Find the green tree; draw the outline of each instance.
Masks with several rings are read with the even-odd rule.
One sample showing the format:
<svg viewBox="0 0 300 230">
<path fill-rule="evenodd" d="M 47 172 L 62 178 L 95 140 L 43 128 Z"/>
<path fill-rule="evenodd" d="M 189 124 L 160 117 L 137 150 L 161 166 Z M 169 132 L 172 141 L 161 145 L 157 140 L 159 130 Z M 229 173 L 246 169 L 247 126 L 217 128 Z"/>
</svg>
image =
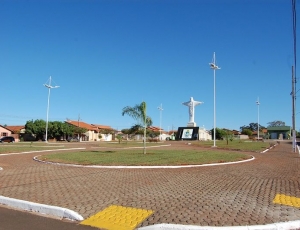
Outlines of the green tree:
<svg viewBox="0 0 300 230">
<path fill-rule="evenodd" d="M 48 123 L 48 137 L 53 138 L 57 139 L 55 140 L 60 140 L 61 137 L 65 135 L 65 131 L 63 127 L 63 122 L 57 121 L 52 121 Z"/>
<path fill-rule="evenodd" d="M 25 125 L 25 133 L 28 134 L 35 135 L 37 141 L 38 140 L 43 140 L 46 130 L 46 122 L 43 120 L 38 119 L 34 121 L 33 120 L 27 121 Z"/>
<path fill-rule="evenodd" d="M 116 137 L 119 143 L 119 145 L 122 140 L 122 135 L 118 134 Z"/>
<path fill-rule="evenodd" d="M 82 134 L 87 132 L 88 130 L 84 128 L 75 126 L 73 129 L 73 135 L 76 134 L 78 134 L 79 138 L 79 142 L 81 139 L 80 139 L 82 135 Z"/>
<path fill-rule="evenodd" d="M 137 104 L 133 107 L 127 106 L 123 108 L 122 112 L 122 116 L 126 115 L 124 114 L 128 115 L 134 119 L 138 122 L 138 125 L 142 125 L 144 128 L 144 136 L 143 143 L 144 141 L 144 146 L 143 151 L 145 155 L 146 153 L 146 132 L 147 126 L 151 126 L 152 124 L 152 119 L 148 116 L 147 115 L 146 111 L 147 105 L 146 107 L 146 102 L 143 101 L 141 104 Z"/>
<path fill-rule="evenodd" d="M 223 136 L 225 139 L 227 143 L 228 146 L 229 139 L 231 141 L 233 141 L 234 135 L 232 131 L 231 130 L 223 129 L 224 133 L 222 134 L 225 136 Z"/>
<path fill-rule="evenodd" d="M 67 135 L 73 135 L 74 133 L 74 127 L 67 124 L 63 122 L 57 121 L 49 121 L 48 124 L 48 132 L 47 134 L 48 138 L 55 138 L 58 140 L 62 137 L 63 137 Z M 46 130 L 46 122 L 43 120 L 31 120 L 26 122 L 25 127 L 25 133 L 28 134 L 34 135 L 36 138 L 36 140 L 43 140 Z"/>
<path fill-rule="evenodd" d="M 139 124 L 135 124 L 137 125 L 133 125 L 129 130 L 130 134 L 143 134 L 144 130 L 143 131 L 143 126 Z"/>
<path fill-rule="evenodd" d="M 245 130 L 243 129 L 248 129 L 252 131 L 253 133 L 253 131 L 257 131 L 258 129 L 258 123 L 251 123 L 247 126 L 244 126 L 246 125 L 240 127 L 240 131 Z M 259 124 L 259 128 L 260 132 L 261 130 L 267 128 Z"/>
<path fill-rule="evenodd" d="M 281 121 L 274 121 L 266 123 L 268 124 L 268 127 L 272 127 L 285 126 L 285 122 Z"/>
<path fill-rule="evenodd" d="M 241 133 L 245 135 L 248 135 L 248 137 L 251 137 L 253 133 L 252 130 L 246 128 L 242 130 Z"/>
<path fill-rule="evenodd" d="M 61 135 L 64 135 L 69 136 L 74 134 L 74 126 L 72 126 L 64 122 L 62 122 L 60 128 Z"/>
<path fill-rule="evenodd" d="M 160 134 L 160 132 L 158 131 L 146 130 L 150 133 L 147 134 L 152 138 L 155 138 L 159 136 Z"/>
<path fill-rule="evenodd" d="M 222 129 L 216 128 L 216 139 L 219 140 L 223 139 L 225 137 L 226 133 L 227 132 Z M 212 138 L 214 135 L 214 129 L 212 129 L 211 132 Z"/>
<path fill-rule="evenodd" d="M 126 134 L 126 140 L 128 140 L 128 137 L 131 133 L 130 129 L 123 129 L 120 131 L 124 134 Z"/>
<path fill-rule="evenodd" d="M 74 127 L 69 125 L 64 122 L 56 121 L 51 121 L 53 122 L 49 122 L 48 127 L 48 136 L 57 139 L 55 140 L 60 140 L 62 136 L 64 139 L 66 136 L 73 135 L 74 131 Z"/>
</svg>

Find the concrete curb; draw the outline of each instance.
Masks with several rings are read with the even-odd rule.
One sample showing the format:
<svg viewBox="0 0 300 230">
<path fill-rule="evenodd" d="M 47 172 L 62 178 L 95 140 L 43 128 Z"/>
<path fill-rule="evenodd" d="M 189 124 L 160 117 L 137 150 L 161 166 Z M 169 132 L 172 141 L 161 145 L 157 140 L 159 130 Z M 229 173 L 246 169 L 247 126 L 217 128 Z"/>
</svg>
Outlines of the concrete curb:
<svg viewBox="0 0 300 230">
<path fill-rule="evenodd" d="M 264 153 L 272 149 L 273 148 L 274 148 L 279 144 L 276 144 L 268 148 L 261 152 L 262 153 Z"/>
<path fill-rule="evenodd" d="M 57 217 L 62 219 L 64 218 L 75 221 L 81 221 L 85 219 L 82 216 L 75 212 L 69 209 L 59 207 L 55 206 L 41 204 L 12 198 L 1 196 L 0 197 L 0 204 L 6 205 L 14 208 L 29 211 L 35 212 L 51 216 Z"/>
<path fill-rule="evenodd" d="M 286 230 L 299 229 L 300 227 L 300 220 L 296 221 L 292 221 L 263 225 L 241 226 L 227 226 L 221 227 L 211 226 L 213 227 L 207 226 L 203 226 L 186 225 L 166 224 L 160 224 L 149 226 L 138 228 L 138 230 Z"/>
</svg>

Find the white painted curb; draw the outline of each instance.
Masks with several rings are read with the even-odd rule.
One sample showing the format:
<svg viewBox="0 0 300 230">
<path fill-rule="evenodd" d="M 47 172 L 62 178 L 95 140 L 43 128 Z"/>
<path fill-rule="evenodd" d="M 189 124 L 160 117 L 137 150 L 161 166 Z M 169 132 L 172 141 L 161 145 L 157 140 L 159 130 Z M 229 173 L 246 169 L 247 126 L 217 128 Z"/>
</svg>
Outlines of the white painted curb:
<svg viewBox="0 0 300 230">
<path fill-rule="evenodd" d="M 215 166 L 219 166 L 233 164 L 243 163 L 255 160 L 255 157 L 253 156 L 249 159 L 238 161 L 232 162 L 216 163 L 197 165 L 188 165 L 168 166 L 112 166 L 92 165 L 85 165 L 69 164 L 63 163 L 51 162 L 40 160 L 38 158 L 40 155 L 33 157 L 33 161 L 34 160 L 38 162 L 49 164 L 66 166 L 75 167 L 95 168 L 99 168 L 120 169 L 165 169 L 184 168 L 202 167 Z"/>
<path fill-rule="evenodd" d="M 138 230 L 292 230 L 299 229 L 300 227 L 300 220 L 296 221 L 292 221 L 263 225 L 241 226 L 227 226 L 221 227 L 211 226 L 213 227 L 207 226 L 203 226 L 186 225 L 166 224 L 160 224 L 149 226 L 138 228 Z"/>
<path fill-rule="evenodd" d="M 276 144 L 268 148 L 261 152 L 262 153 L 264 153 L 270 150 L 278 145 L 279 144 Z"/>
<path fill-rule="evenodd" d="M 75 212 L 69 209 L 53 206 L 36 203 L 12 198 L 1 196 L 0 197 L 0 204 L 7 205 L 7 206 L 23 210 L 35 212 L 51 216 L 57 217 L 62 219 L 64 218 L 76 221 L 81 221 L 85 219 L 82 216 Z"/>
</svg>

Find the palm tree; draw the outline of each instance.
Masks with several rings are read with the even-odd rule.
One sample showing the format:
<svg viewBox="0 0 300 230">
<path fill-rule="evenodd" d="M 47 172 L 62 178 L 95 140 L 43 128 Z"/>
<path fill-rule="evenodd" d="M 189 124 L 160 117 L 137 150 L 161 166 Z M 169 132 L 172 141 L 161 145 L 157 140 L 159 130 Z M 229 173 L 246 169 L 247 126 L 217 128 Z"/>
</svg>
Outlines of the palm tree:
<svg viewBox="0 0 300 230">
<path fill-rule="evenodd" d="M 142 102 L 141 104 L 137 104 L 133 107 L 127 106 L 123 108 L 122 112 L 122 116 L 124 116 L 126 114 L 133 118 L 134 119 L 138 122 L 138 125 L 140 125 L 144 127 L 144 136 L 143 140 L 144 144 L 144 154 L 146 154 L 146 130 L 147 126 L 151 126 L 152 124 L 152 119 L 146 115 L 146 102 Z"/>
</svg>

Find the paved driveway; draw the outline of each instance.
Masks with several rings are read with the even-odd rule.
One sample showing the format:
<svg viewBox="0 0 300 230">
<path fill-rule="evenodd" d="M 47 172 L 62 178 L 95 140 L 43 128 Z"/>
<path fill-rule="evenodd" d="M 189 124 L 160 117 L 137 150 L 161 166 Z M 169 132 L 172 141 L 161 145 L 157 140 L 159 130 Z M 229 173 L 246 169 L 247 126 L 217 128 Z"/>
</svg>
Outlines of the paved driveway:
<svg viewBox="0 0 300 230">
<path fill-rule="evenodd" d="M 34 153 L 6 156 L 0 156 L 0 165 L 3 169 L 0 173 L 0 195 L 39 203 L 63 207 L 74 211 L 86 218 L 112 205 L 116 205 L 151 210 L 155 212 L 141 223 L 138 227 L 162 223 L 169 223 L 208 226 L 225 226 L 258 225 L 289 221 L 300 220 L 300 206 L 272 203 L 276 196 L 300 198 L 300 158 L 298 153 L 292 153 L 291 145 L 287 143 L 282 143 L 266 153 L 250 153 L 257 159 L 245 163 L 228 165 L 177 169 L 106 169 L 62 166 L 40 163 L 33 160 L 34 156 L 47 153 Z M 172 142 L 174 148 L 180 143 Z"/>
</svg>

